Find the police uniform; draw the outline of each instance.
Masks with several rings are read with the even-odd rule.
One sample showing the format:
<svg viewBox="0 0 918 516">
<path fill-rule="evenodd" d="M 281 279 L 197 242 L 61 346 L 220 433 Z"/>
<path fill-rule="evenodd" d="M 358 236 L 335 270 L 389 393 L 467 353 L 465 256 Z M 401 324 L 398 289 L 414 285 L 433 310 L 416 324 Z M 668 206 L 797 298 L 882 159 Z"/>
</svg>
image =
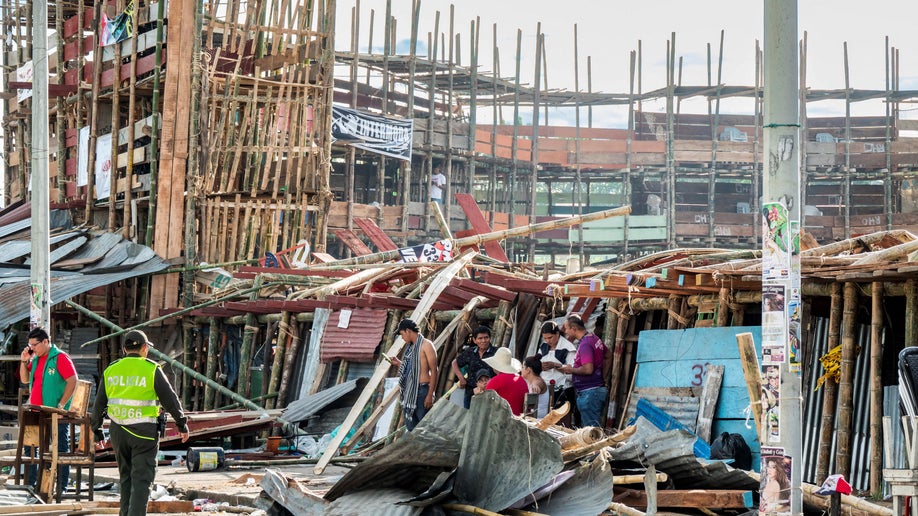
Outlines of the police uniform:
<svg viewBox="0 0 918 516">
<path fill-rule="evenodd" d="M 120 514 L 124 516 L 145 515 L 151 486 L 155 478 L 156 460 L 159 448 L 157 419 L 161 411 L 160 405 L 171 414 L 180 432 L 187 432 L 187 421 L 178 398 L 164 373 L 157 363 L 129 351 L 126 357 L 111 364 L 103 374 L 104 387 L 98 391 L 92 415 L 92 426 L 98 436 L 105 413 L 111 419 L 110 436 L 119 469 L 121 492 Z"/>
</svg>

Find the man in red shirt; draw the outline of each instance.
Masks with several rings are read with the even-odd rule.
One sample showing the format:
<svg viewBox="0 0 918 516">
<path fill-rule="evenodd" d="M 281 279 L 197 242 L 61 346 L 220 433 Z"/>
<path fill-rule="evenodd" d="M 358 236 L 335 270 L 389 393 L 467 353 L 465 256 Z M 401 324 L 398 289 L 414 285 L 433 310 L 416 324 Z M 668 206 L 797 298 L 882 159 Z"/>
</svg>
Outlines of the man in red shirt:
<svg viewBox="0 0 918 516">
<path fill-rule="evenodd" d="M 486 389 L 494 391 L 510 404 L 510 408 L 514 415 L 520 415 L 523 411 L 526 395 L 529 391 L 528 385 L 524 378 L 519 374 L 521 367 L 520 361 L 514 358 L 508 348 L 499 348 L 493 357 L 485 358 L 484 362 L 498 373 L 487 384 Z"/>
<path fill-rule="evenodd" d="M 69 410 L 72 396 L 77 383 L 77 376 L 74 364 L 68 355 L 51 343 L 47 332 L 43 329 L 36 327 L 28 335 L 28 346 L 22 351 L 19 372 L 20 382 L 29 384 L 30 388 L 29 404 L 40 405 Z M 69 424 L 60 424 L 58 430 L 58 452 L 69 452 Z M 69 480 L 69 466 L 60 466 L 58 471 L 59 489 L 65 490 Z M 27 470 L 27 481 L 34 486 L 37 473 L 37 466 L 33 465 Z M 31 454 L 33 450 L 27 449 L 25 454 Z"/>
</svg>

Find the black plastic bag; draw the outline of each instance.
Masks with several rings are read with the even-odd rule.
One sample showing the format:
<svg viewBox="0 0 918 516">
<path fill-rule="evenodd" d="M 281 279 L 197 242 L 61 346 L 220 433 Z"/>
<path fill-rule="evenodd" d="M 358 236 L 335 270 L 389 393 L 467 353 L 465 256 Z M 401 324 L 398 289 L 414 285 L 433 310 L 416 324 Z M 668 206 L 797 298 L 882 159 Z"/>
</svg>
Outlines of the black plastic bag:
<svg viewBox="0 0 918 516">
<path fill-rule="evenodd" d="M 752 465 L 752 457 L 750 448 L 741 434 L 724 432 L 715 439 L 711 446 L 711 459 L 723 460 L 726 459 L 733 459 L 732 467 L 744 470 L 750 470 Z"/>
</svg>

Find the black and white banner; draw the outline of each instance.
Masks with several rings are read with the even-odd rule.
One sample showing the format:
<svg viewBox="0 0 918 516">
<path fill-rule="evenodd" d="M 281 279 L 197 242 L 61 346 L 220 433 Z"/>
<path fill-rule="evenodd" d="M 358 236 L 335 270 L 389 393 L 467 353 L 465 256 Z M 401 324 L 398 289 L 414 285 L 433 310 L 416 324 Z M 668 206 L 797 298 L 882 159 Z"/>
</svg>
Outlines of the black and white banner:
<svg viewBox="0 0 918 516">
<path fill-rule="evenodd" d="M 333 117 L 331 130 L 333 141 L 338 140 L 349 143 L 355 147 L 388 156 L 405 160 L 411 160 L 413 129 L 413 119 L 400 119 L 387 117 L 334 105 L 332 111 Z"/>
</svg>

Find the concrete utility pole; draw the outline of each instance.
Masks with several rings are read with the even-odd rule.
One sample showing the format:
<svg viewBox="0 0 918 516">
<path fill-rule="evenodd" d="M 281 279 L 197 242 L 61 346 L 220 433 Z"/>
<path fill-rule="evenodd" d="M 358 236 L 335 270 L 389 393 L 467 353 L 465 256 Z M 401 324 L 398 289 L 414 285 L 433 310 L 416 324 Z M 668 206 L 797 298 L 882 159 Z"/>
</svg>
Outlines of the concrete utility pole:
<svg viewBox="0 0 918 516">
<path fill-rule="evenodd" d="M 48 89 L 47 18 L 47 1 L 32 2 L 33 46 L 32 58 L 33 64 L 32 99 L 31 156 L 31 213 L 30 328 L 41 326 L 50 332 L 50 272 L 49 255 L 50 251 L 49 202 L 49 180 Z"/>
<path fill-rule="evenodd" d="M 806 138 L 801 138 L 798 105 L 797 0 L 765 0 L 764 5 L 764 118 L 763 205 L 761 214 L 763 227 L 762 386 L 763 424 L 759 426 L 762 451 L 761 512 L 802 514 L 802 413 L 800 347 L 800 322 L 801 318 L 799 238 L 801 209 L 799 147 Z"/>
</svg>

